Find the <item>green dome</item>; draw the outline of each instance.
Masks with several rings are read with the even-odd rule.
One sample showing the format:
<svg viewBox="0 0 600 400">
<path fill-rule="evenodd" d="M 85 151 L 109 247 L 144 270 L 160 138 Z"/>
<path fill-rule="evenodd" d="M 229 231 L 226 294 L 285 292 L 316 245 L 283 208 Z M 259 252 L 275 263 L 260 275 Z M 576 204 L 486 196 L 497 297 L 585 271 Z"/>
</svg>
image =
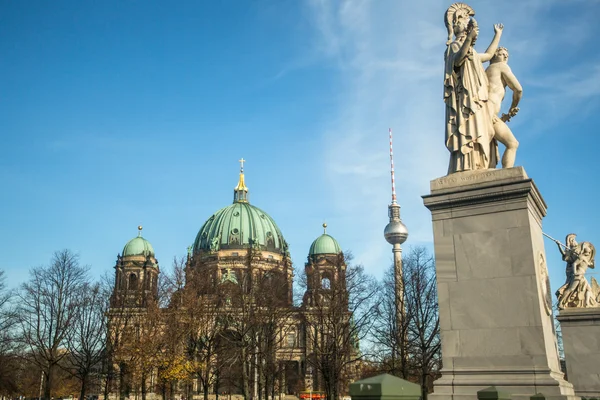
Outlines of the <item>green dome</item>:
<svg viewBox="0 0 600 400">
<path fill-rule="evenodd" d="M 145 239 L 141 235 L 134 238 L 129 241 L 124 247 L 122 252 L 122 256 L 133 256 L 135 255 L 154 256 L 154 250 L 151 244 Z"/>
<path fill-rule="evenodd" d="M 193 248 L 195 253 L 202 251 L 215 251 L 223 249 L 246 249 L 253 245 L 263 250 L 287 254 L 287 245 L 281 232 L 271 217 L 262 210 L 243 201 L 238 201 L 214 213 L 201 227 L 196 237 Z"/>
<path fill-rule="evenodd" d="M 310 256 L 321 254 L 338 254 L 342 251 L 337 241 L 331 236 L 325 233 L 312 242 L 314 243 L 310 246 L 309 255 Z"/>
</svg>

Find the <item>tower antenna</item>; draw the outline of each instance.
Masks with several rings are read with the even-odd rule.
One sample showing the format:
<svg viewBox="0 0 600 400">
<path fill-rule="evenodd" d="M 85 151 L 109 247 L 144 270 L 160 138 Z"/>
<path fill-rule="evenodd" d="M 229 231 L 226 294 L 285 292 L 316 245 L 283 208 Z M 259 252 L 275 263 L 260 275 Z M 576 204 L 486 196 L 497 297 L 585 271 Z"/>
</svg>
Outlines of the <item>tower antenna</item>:
<svg viewBox="0 0 600 400">
<path fill-rule="evenodd" d="M 392 130 L 393 129 L 389 128 L 389 132 L 390 152 L 390 156 L 391 174 L 392 196 L 392 204 L 396 204 L 397 202 L 396 192 L 395 185 L 395 173 L 394 169 L 393 150 L 393 139 Z"/>
</svg>

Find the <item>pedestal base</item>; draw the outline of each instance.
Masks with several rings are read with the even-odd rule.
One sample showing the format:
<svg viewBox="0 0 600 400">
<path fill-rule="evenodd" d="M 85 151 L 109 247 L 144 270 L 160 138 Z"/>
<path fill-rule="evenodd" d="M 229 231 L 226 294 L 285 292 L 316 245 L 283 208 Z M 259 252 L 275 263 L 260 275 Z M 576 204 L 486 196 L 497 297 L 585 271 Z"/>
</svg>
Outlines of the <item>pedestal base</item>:
<svg viewBox="0 0 600 400">
<path fill-rule="evenodd" d="M 567 369 L 567 375 L 569 380 L 573 385 L 578 396 L 589 398 L 593 397 L 600 398 L 600 307 L 593 308 L 576 308 L 562 310 L 557 318 L 560 322 Z"/>
<path fill-rule="evenodd" d="M 522 167 L 508 169 L 471 171 L 452 174 L 431 182 L 431 194 L 423 196 L 425 204 L 432 213 L 438 289 L 443 368 L 441 378 L 434 382 L 434 391 L 430 399 L 476 400 L 478 390 L 491 386 L 511 393 L 514 399 L 527 399 L 537 393 L 543 393 L 547 399 L 576 399 L 571 383 L 565 381 L 560 370 L 552 317 L 541 222 L 546 212 L 546 205 L 532 180 L 527 177 Z"/>
</svg>

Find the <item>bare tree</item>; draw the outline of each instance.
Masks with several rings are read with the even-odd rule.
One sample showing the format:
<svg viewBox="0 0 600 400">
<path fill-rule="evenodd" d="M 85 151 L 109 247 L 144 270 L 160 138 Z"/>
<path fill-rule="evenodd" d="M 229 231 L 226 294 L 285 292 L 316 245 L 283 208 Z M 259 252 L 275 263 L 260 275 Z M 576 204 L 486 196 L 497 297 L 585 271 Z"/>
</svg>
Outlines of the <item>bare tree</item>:
<svg viewBox="0 0 600 400">
<path fill-rule="evenodd" d="M 427 394 L 435 377 L 441 368 L 439 313 L 435 267 L 433 256 L 423 247 L 414 247 L 409 253 L 404 263 L 403 269 L 404 293 L 407 312 L 410 316 L 408 328 L 408 343 L 416 374 L 418 376 L 422 391 L 423 399 L 427 400 Z"/>
<path fill-rule="evenodd" d="M 66 368 L 80 383 L 80 400 L 85 398 L 89 385 L 89 381 L 94 371 L 99 369 L 106 353 L 106 319 L 105 315 L 108 310 L 108 303 L 101 288 L 100 284 L 86 284 L 80 288 L 78 311 L 73 322 L 73 329 L 68 332 L 66 336 L 69 355 Z"/>
<path fill-rule="evenodd" d="M 378 372 L 383 373 L 388 373 L 405 379 L 409 379 L 411 372 L 411 365 L 409 362 L 407 340 L 411 315 L 406 313 L 405 297 L 400 298 L 398 304 L 396 301 L 396 283 L 394 275 L 394 269 L 393 266 L 385 272 L 378 295 L 377 317 L 374 326 L 373 332 L 369 339 L 373 343 L 379 362 Z M 403 286 L 403 280 L 397 282 Z M 401 312 L 397 312 L 397 307 L 400 308 Z M 399 314 L 404 318 L 398 319 Z M 402 286 L 400 290 L 404 291 Z"/>
<path fill-rule="evenodd" d="M 295 327 L 300 321 L 295 318 L 297 311 L 292 305 L 288 290 L 288 278 L 285 271 L 277 270 L 257 274 L 254 287 L 255 295 L 254 327 L 253 344 L 253 366 L 255 370 L 255 383 L 259 398 L 264 391 L 266 397 L 275 398 L 277 377 L 284 372 L 286 357 L 285 351 L 299 339 Z M 286 342 L 288 334 L 291 334 L 294 342 L 289 347 Z M 291 358 L 291 354 L 287 355 Z"/>
<path fill-rule="evenodd" d="M 14 311 L 13 306 L 10 302 L 11 292 L 7 288 L 5 282 L 4 271 L 0 270 L 0 395 L 10 395 L 16 393 L 18 381 L 16 362 L 15 346 L 14 337 L 15 333 L 14 328 L 16 320 L 16 315 Z"/>
<path fill-rule="evenodd" d="M 434 260 L 424 247 L 415 247 L 408 251 L 403 260 L 403 274 L 400 284 L 402 288 L 395 288 L 393 266 L 386 272 L 378 299 L 378 316 L 372 339 L 378 351 L 382 371 L 400 376 L 405 379 L 416 380 L 421 385 L 424 399 L 426 398 L 432 382 L 441 368 L 438 302 Z M 402 290 L 404 295 L 401 303 L 402 313 L 397 313 L 394 304 L 395 293 L 398 289 Z M 397 315 L 402 315 L 402 321 L 397 321 Z"/>
<path fill-rule="evenodd" d="M 185 321 L 187 322 L 188 344 L 186 351 L 192 366 L 195 377 L 199 381 L 204 399 L 208 400 L 210 387 L 215 381 L 217 372 L 220 367 L 217 355 L 221 336 L 221 327 L 224 303 L 225 299 L 221 296 L 214 296 L 211 300 L 210 296 L 205 295 L 211 283 L 196 274 L 190 282 L 189 280 L 184 292 L 185 303 Z"/>
<path fill-rule="evenodd" d="M 74 322 L 77 317 L 81 300 L 79 296 L 82 288 L 86 281 L 87 269 L 79 264 L 78 256 L 68 250 L 63 250 L 55 253 L 49 266 L 30 269 L 30 280 L 23 284 L 18 292 L 18 310 L 20 330 L 20 341 L 25 346 L 26 355 L 42 370 L 44 381 L 44 399 L 50 399 L 52 395 L 54 374 L 60 362 L 68 353 L 65 349 L 67 342 L 67 338 L 75 328 Z"/>
<path fill-rule="evenodd" d="M 348 266 L 340 278 L 329 282 L 329 286 L 319 290 L 318 297 L 311 305 L 303 307 L 304 321 L 306 327 L 307 345 L 311 350 L 307 362 L 319 376 L 326 393 L 328 400 L 338 399 L 349 378 L 353 378 L 352 373 L 352 367 L 365 356 L 359 349 L 359 341 L 365 338 L 370 332 L 374 322 L 376 308 L 375 297 L 378 287 L 375 280 L 365 273 L 362 266 Z"/>
</svg>

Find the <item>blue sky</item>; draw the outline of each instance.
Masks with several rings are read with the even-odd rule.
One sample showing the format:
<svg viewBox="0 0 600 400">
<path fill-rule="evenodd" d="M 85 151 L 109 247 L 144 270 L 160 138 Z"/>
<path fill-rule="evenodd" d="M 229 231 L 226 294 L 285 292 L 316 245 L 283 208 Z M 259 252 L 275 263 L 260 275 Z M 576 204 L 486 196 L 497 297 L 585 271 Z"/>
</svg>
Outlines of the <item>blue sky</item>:
<svg viewBox="0 0 600 400">
<path fill-rule="evenodd" d="M 321 233 L 324 220 L 331 235 L 376 277 L 391 264 L 391 248 L 383 238 L 390 193 L 387 128 L 394 129 L 397 190 L 404 221 L 411 233 L 407 245 L 432 245 L 431 219 L 420 197 L 429 191 L 429 181 L 446 174 L 448 154 L 444 146 L 443 59 L 446 37 L 443 16 L 451 1 L 278 1 L 93 1 L 23 2 L 0 0 L 0 181 L 3 190 L 0 196 L 0 264 L 11 287 L 26 280 L 28 268 L 47 263 L 55 250 L 70 248 L 99 276 L 111 269 L 124 244 L 144 225 L 144 235 L 153 245 L 163 269 L 168 269 L 174 256 L 183 256 L 203 223 L 214 211 L 231 203 L 241 157 L 246 158 L 246 177 L 251 202 L 273 216 L 290 245 L 295 266 L 302 267 L 311 242 Z M 477 48 L 482 52 L 492 38 L 494 22 L 506 25 L 501 44 L 509 48 L 511 67 L 525 89 L 520 112 L 510 125 L 521 144 L 516 158 L 537 185 L 549 207 L 543 230 L 561 240 L 570 231 L 600 247 L 598 200 L 599 152 L 600 58 L 598 50 L 600 3 L 596 1 L 512 0 L 503 2 L 471 1 L 481 30 Z M 564 282 L 564 266 L 553 243 L 546 241 L 547 257 L 554 290 Z"/>
</svg>

